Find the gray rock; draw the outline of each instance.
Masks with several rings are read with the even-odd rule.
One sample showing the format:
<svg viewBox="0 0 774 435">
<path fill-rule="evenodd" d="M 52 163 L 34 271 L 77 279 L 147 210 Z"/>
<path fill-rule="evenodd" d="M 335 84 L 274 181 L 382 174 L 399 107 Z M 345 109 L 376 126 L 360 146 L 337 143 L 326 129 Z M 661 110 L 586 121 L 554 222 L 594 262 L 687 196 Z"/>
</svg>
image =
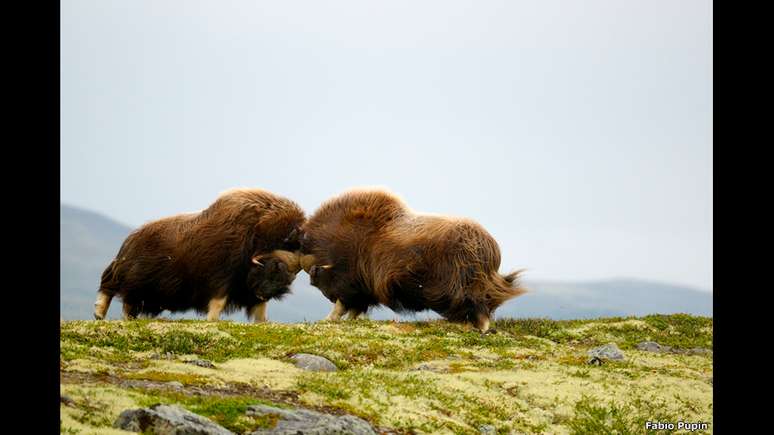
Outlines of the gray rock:
<svg viewBox="0 0 774 435">
<path fill-rule="evenodd" d="M 639 350 L 651 352 L 669 352 L 673 349 L 668 346 L 664 346 L 652 341 L 646 341 L 637 344 L 636 347 Z"/>
<path fill-rule="evenodd" d="M 589 350 L 588 354 L 590 358 L 589 361 L 590 363 L 596 359 L 604 361 L 605 360 L 624 360 L 625 356 L 615 343 L 608 343 L 608 344 Z"/>
<path fill-rule="evenodd" d="M 177 381 L 170 381 L 165 384 L 173 388 L 183 388 L 183 384 L 181 382 Z"/>
<path fill-rule="evenodd" d="M 246 415 L 254 416 L 276 415 L 279 419 L 277 423 L 273 428 L 255 430 L 251 435 L 295 435 L 299 434 L 308 435 L 337 435 L 341 434 L 362 435 L 377 435 L 368 422 L 352 415 L 336 416 L 301 408 L 293 410 L 285 409 L 262 405 L 254 405 L 247 408 Z"/>
<path fill-rule="evenodd" d="M 448 369 L 440 365 L 436 365 L 428 363 L 422 363 L 410 369 L 410 371 L 429 371 L 439 373 L 443 373 L 448 372 Z"/>
<path fill-rule="evenodd" d="M 60 403 L 66 406 L 73 406 L 76 404 L 75 403 L 69 396 L 60 394 Z"/>
<path fill-rule="evenodd" d="M 309 371 L 317 371 L 332 372 L 337 371 L 337 367 L 330 361 L 326 358 L 314 355 L 301 353 L 293 355 L 291 359 L 295 361 L 295 366 L 301 369 Z"/>
<path fill-rule="evenodd" d="M 704 348 L 681 349 L 663 345 L 649 341 L 645 341 L 636 345 L 636 348 L 643 351 L 678 354 L 699 355 L 711 354 L 711 350 Z"/>
<path fill-rule="evenodd" d="M 149 408 L 131 409 L 123 411 L 114 423 L 113 427 L 133 432 L 152 433 L 158 435 L 233 435 L 233 433 L 208 419 L 173 405 L 163 405 L 157 404 Z"/>
<path fill-rule="evenodd" d="M 206 368 L 215 368 L 215 366 L 211 361 L 202 359 L 198 359 L 194 360 L 189 360 L 184 362 L 186 363 Z"/>
<path fill-rule="evenodd" d="M 495 427 L 491 425 L 482 425 L 481 427 L 480 425 L 478 429 L 481 435 L 496 435 L 497 432 Z"/>
<path fill-rule="evenodd" d="M 156 360 L 163 359 L 168 360 L 172 360 L 176 358 L 172 352 L 167 352 L 163 354 L 155 353 L 149 357 L 151 358 L 150 359 Z"/>
</svg>

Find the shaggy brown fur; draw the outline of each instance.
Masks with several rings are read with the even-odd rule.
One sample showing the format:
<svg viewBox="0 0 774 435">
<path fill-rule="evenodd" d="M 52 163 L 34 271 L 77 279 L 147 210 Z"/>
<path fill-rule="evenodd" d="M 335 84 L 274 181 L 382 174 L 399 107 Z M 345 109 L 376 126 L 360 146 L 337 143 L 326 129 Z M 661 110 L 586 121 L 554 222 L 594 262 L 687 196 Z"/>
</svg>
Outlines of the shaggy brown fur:
<svg viewBox="0 0 774 435">
<path fill-rule="evenodd" d="M 312 276 L 312 283 L 333 303 L 339 302 L 329 318 L 338 318 L 346 310 L 353 317 L 380 303 L 396 311 L 417 311 L 432 309 L 452 321 L 470 321 L 482 330 L 486 330 L 494 310 L 504 302 L 523 293 L 518 281 L 519 271 L 502 276 L 498 272 L 501 259 L 497 243 L 485 229 L 472 220 L 412 212 L 396 195 L 380 190 L 354 190 L 325 202 L 303 226 L 301 266 Z"/>
<path fill-rule="evenodd" d="M 299 232 L 305 218 L 302 209 L 294 202 L 261 189 L 235 189 L 223 193 L 212 205 L 200 212 L 176 215 L 148 223 L 130 234 L 124 242 L 115 258 L 103 273 L 95 309 L 95 318 L 103 318 L 112 297 L 117 295 L 123 299 L 125 317 L 133 318 L 141 314 L 155 316 L 165 310 L 175 312 L 193 309 L 200 313 L 208 312 L 212 320 L 217 319 L 221 311 L 231 312 L 239 308 L 247 308 L 248 314 L 257 311 L 256 306 L 286 294 L 300 266 L 293 251 L 299 248 Z"/>
</svg>

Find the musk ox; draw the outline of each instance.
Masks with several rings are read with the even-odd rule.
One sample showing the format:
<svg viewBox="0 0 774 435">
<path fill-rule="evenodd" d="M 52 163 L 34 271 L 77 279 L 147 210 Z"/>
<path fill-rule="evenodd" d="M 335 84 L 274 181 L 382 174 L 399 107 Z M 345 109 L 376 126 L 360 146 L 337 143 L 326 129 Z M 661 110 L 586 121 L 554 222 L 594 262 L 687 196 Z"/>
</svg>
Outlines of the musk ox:
<svg viewBox="0 0 774 435">
<path fill-rule="evenodd" d="M 220 195 L 215 202 L 203 211 L 172 216 L 148 223 L 131 233 L 123 243 L 116 257 L 103 272 L 95 306 L 95 319 L 104 319 L 112 298 L 117 295 L 122 299 L 124 319 L 130 319 L 142 314 L 153 317 L 165 310 L 176 312 L 192 309 L 207 314 L 208 321 L 218 320 L 222 311 L 230 312 L 246 307 L 248 316 L 257 322 L 266 320 L 266 301 L 284 296 L 300 267 L 297 254 L 300 230 L 305 218 L 303 210 L 292 201 L 261 189 L 233 189 Z"/>
<path fill-rule="evenodd" d="M 300 266 L 310 275 L 312 285 L 318 287 L 329 300 L 335 304 L 327 319 L 336 320 L 345 314 L 354 319 L 373 306 L 382 304 L 397 312 L 414 312 L 430 309 L 455 322 L 471 322 L 482 331 L 487 331 L 494 310 L 504 302 L 525 292 L 519 283 L 519 270 L 503 276 L 498 273 L 501 259 L 497 243 L 487 231 L 474 221 L 468 219 L 413 212 L 395 195 L 384 190 L 367 189 L 349 191 L 324 203 L 302 226 Z"/>
</svg>

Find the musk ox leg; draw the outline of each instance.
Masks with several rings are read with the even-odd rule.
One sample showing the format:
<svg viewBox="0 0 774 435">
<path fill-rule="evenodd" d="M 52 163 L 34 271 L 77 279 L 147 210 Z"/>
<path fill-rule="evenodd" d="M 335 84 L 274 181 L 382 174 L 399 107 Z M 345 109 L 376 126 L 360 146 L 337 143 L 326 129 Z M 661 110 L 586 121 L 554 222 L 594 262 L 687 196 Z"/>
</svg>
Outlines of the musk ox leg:
<svg viewBox="0 0 774 435">
<path fill-rule="evenodd" d="M 137 315 L 139 314 L 139 310 L 137 306 L 127 303 L 125 300 L 122 307 L 123 315 L 123 320 L 131 320 L 136 319 Z"/>
<path fill-rule="evenodd" d="M 343 314 L 345 313 L 346 309 L 341 301 L 338 299 L 329 315 L 324 319 L 331 321 L 336 321 L 340 320 Z"/>
<path fill-rule="evenodd" d="M 258 304 L 257 304 L 250 308 L 249 312 L 248 317 L 252 319 L 254 323 L 259 323 L 267 321 L 267 314 L 266 316 L 267 308 L 267 302 L 263 302 Z"/>
<path fill-rule="evenodd" d="M 346 314 L 348 319 L 350 320 L 354 320 L 361 316 L 363 313 L 362 311 L 355 309 L 349 309 Z"/>
<path fill-rule="evenodd" d="M 94 316 L 96 320 L 103 320 L 105 317 L 110 305 L 113 296 L 98 290 L 97 298 L 95 303 Z"/>
<path fill-rule="evenodd" d="M 227 300 L 227 296 L 224 296 L 220 298 L 215 298 L 211 299 L 208 305 L 207 321 L 218 321 L 221 313 L 225 307 Z"/>
<path fill-rule="evenodd" d="M 480 330 L 483 333 L 496 334 L 496 329 L 490 329 L 490 324 L 491 320 L 489 315 L 479 312 L 476 316 L 476 320 L 475 324 L 476 328 Z"/>
</svg>

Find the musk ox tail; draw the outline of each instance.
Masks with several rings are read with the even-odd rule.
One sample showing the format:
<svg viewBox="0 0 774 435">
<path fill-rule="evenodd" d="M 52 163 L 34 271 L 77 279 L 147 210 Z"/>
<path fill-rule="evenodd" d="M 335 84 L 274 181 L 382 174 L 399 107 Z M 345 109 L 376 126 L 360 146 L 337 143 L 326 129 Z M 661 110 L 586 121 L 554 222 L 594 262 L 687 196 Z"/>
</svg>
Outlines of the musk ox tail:
<svg viewBox="0 0 774 435">
<path fill-rule="evenodd" d="M 520 277 L 524 270 L 525 269 L 520 269 L 505 275 L 496 274 L 495 280 L 495 284 L 491 290 L 491 294 L 494 300 L 499 302 L 497 305 L 504 303 L 508 300 L 521 295 L 527 292 L 527 289 L 522 286 Z"/>
<path fill-rule="evenodd" d="M 523 289 L 520 285 L 520 276 L 524 270 L 522 269 L 520 270 L 514 271 L 506 275 L 501 275 L 504 280 L 510 285 L 515 288 L 521 289 L 520 294 L 526 291 L 526 289 Z"/>
<path fill-rule="evenodd" d="M 101 278 L 100 287 L 98 291 L 112 296 L 118 291 L 118 287 L 117 283 L 118 279 L 118 272 L 117 268 L 118 264 L 118 260 L 114 259 L 106 268 L 103 272 Z"/>
<path fill-rule="evenodd" d="M 101 278 L 100 288 L 97 293 L 97 298 L 94 304 L 94 315 L 95 319 L 100 320 L 104 319 L 106 315 L 112 299 L 117 292 L 117 260 L 113 260 L 104 271 Z"/>
</svg>

